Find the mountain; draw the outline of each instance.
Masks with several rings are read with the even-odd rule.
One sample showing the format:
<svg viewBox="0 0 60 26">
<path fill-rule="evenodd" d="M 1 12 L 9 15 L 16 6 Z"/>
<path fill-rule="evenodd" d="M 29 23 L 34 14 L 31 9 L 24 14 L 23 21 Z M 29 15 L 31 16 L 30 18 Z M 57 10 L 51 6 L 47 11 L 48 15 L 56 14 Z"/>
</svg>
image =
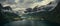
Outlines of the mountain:
<svg viewBox="0 0 60 26">
<path fill-rule="evenodd" d="M 44 11 L 32 13 L 26 14 L 27 15 L 28 15 L 34 18 L 40 18 L 41 21 L 41 17 L 42 18 L 49 21 L 53 22 L 60 23 L 60 2 L 58 2 L 57 6 L 51 11 Z M 46 9 L 44 10 L 48 9 L 48 10 L 52 8 L 50 5 L 50 7 L 48 6 L 42 6 L 42 9 Z M 37 10 L 38 9 L 40 9 L 38 8 L 33 8 Z M 41 6 L 40 8 L 41 9 Z"/>
<path fill-rule="evenodd" d="M 54 9 L 54 10 L 48 13 L 49 17 L 48 15 L 49 18 L 47 18 L 51 21 L 58 23 L 60 23 L 60 3 L 59 1 L 57 5 Z"/>
<path fill-rule="evenodd" d="M 9 12 L 13 10 L 12 9 L 10 6 L 3 7 L 1 3 L 0 5 L 0 26 L 2 26 L 7 23 L 14 20 L 14 18 L 20 18 L 20 16 L 13 12 Z"/>
</svg>

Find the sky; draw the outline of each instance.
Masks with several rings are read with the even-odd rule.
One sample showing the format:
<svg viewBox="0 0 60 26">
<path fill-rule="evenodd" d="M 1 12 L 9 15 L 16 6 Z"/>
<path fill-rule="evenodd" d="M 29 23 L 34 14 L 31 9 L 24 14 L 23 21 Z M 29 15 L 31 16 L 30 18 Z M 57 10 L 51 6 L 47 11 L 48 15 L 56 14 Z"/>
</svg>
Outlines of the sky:
<svg viewBox="0 0 60 26">
<path fill-rule="evenodd" d="M 45 5 L 52 1 L 55 1 L 53 0 L 0 0 L 0 4 L 1 2 L 5 8 L 5 6 L 10 6 L 15 10 L 20 10 L 18 9 L 23 10 L 27 8 L 33 8 L 38 5 L 39 6 Z"/>
<path fill-rule="evenodd" d="M 0 0 L 0 3 L 5 7 L 6 6 L 10 6 L 11 7 L 14 12 L 15 10 L 15 12 L 20 10 L 21 12 L 20 11 L 21 15 L 22 15 L 27 8 L 33 8 L 38 5 L 39 7 L 45 5 L 46 5 L 51 2 L 56 0 Z M 53 3 L 53 5 L 54 5 L 54 4 Z"/>
</svg>

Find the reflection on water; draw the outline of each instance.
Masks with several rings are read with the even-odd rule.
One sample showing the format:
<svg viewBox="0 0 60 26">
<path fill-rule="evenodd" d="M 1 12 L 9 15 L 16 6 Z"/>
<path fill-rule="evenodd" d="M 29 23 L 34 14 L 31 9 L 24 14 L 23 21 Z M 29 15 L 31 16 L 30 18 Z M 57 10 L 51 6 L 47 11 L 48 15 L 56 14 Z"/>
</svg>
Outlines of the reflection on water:
<svg viewBox="0 0 60 26">
<path fill-rule="evenodd" d="M 5 24 L 5 26 L 58 26 L 60 25 L 47 21 L 31 21 L 27 20 L 23 20 L 21 21 L 15 21 Z"/>
</svg>

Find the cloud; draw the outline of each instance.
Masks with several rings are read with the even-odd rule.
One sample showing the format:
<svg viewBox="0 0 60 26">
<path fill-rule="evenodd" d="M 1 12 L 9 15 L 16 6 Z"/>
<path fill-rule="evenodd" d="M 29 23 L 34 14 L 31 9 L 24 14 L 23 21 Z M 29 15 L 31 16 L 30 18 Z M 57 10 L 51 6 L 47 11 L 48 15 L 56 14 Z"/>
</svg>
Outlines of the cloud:
<svg viewBox="0 0 60 26">
<path fill-rule="evenodd" d="M 52 1 L 54 0 L 44 0 L 41 2 L 37 2 L 32 5 L 34 7 L 38 5 L 39 6 L 46 5 Z"/>
<path fill-rule="evenodd" d="M 13 9 L 18 10 L 23 10 L 27 8 L 33 8 L 38 5 L 39 6 L 45 5 L 54 0 L 7 0 L 3 3 L 5 7 L 6 6 L 11 6 Z M 2 0 L 2 1 L 3 1 L 4 0 Z"/>
<path fill-rule="evenodd" d="M 2 3 L 6 1 L 7 0 L 0 0 L 0 3 Z"/>
<path fill-rule="evenodd" d="M 32 4 L 38 2 L 38 0 L 19 0 L 15 0 L 15 2 L 19 5 L 21 6 L 19 7 L 27 8 L 31 7 Z M 39 0 L 39 1 L 43 1 L 41 0 Z"/>
<path fill-rule="evenodd" d="M 32 7 L 30 8 L 32 8 L 38 5 L 40 6 L 45 5 L 54 0 L 15 0 L 15 1 L 17 4 L 17 6 L 23 8 L 21 7 L 26 8 Z"/>
</svg>

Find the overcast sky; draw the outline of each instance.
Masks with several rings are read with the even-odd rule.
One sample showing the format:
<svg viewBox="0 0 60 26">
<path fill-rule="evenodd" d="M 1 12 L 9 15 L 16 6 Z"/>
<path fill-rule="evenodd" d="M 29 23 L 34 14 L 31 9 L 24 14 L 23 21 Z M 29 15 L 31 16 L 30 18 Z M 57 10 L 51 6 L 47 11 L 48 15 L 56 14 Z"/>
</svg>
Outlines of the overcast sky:
<svg viewBox="0 0 60 26">
<path fill-rule="evenodd" d="M 11 6 L 13 9 L 18 10 L 20 9 L 21 10 L 28 8 L 32 8 L 38 5 L 39 6 L 45 5 L 52 1 L 55 1 L 53 0 L 0 0 L 0 4 L 1 3 L 5 6 Z"/>
</svg>

